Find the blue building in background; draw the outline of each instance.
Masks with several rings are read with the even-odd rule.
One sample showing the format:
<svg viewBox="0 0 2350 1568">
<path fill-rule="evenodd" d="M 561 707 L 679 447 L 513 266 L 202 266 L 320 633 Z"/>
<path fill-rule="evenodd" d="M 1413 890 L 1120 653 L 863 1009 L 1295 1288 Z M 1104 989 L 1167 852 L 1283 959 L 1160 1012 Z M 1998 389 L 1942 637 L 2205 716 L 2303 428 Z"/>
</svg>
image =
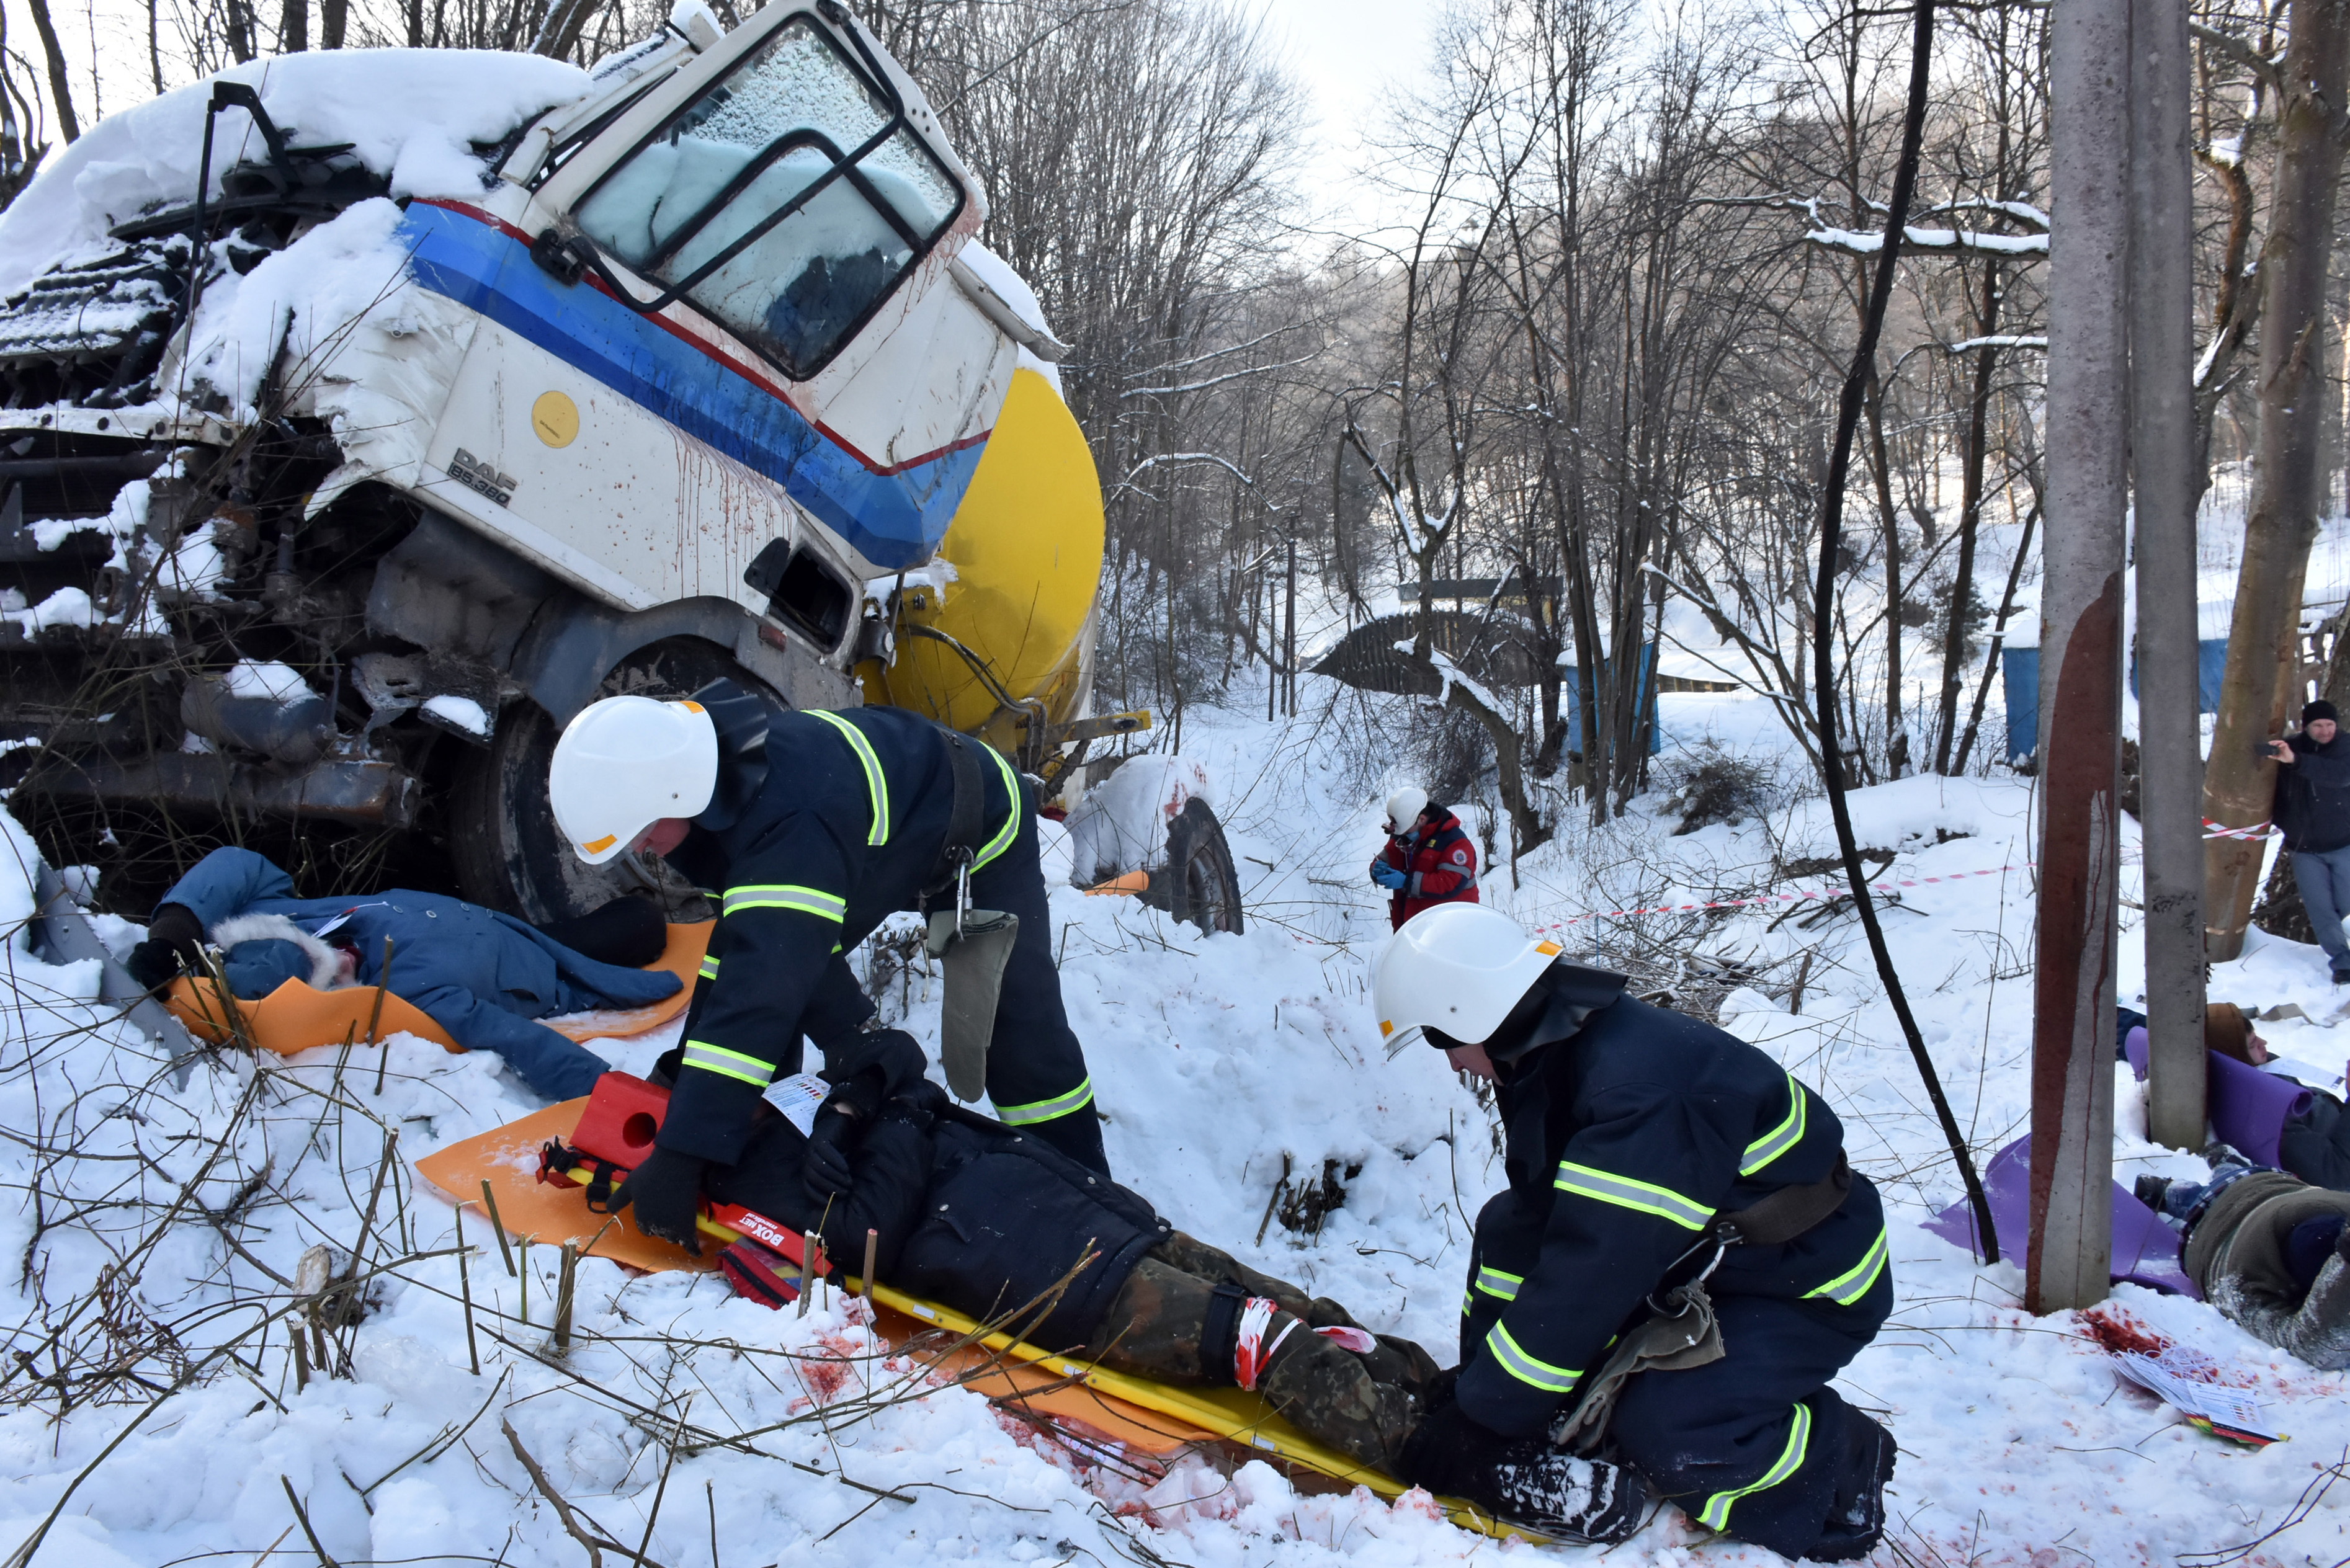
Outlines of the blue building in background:
<svg viewBox="0 0 2350 1568">
<path fill-rule="evenodd" d="M 2036 753 L 2041 653 L 2038 647 L 2003 649 L 2002 656 L 2002 686 L 2007 715 L 2007 760 L 2012 764 Z M 2202 639 L 2199 643 L 2199 713 L 2217 712 L 2226 659 L 2227 638 Z M 2137 673 L 2134 656 L 2129 670 L 2129 690 L 2134 700 L 2137 693 Z"/>
</svg>

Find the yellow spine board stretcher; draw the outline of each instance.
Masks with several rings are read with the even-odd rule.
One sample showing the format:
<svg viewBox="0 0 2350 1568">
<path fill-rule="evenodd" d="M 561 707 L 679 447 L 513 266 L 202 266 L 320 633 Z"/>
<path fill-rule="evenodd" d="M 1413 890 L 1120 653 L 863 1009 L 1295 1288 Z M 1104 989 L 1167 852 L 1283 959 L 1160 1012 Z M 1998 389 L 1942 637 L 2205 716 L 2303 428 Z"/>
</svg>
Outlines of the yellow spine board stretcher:
<svg viewBox="0 0 2350 1568">
<path fill-rule="evenodd" d="M 1359 1485 L 1391 1501 L 1408 1490 L 1402 1483 L 1312 1440 L 1275 1412 L 1260 1395 L 1235 1388 L 1206 1389 L 1161 1384 L 1035 1346 L 999 1333 L 978 1337 L 961 1356 L 937 1358 L 934 1366 L 1003 1407 L 1028 1412 L 1164 1460 L 1193 1447 L 1227 1445 L 1272 1460 L 1298 1479 L 1324 1478 L 1323 1490 Z M 539 1152 L 547 1141 L 569 1139 L 588 1100 L 580 1098 L 554 1106 L 418 1160 L 417 1170 L 452 1199 L 482 1209 L 482 1183 L 490 1182 L 504 1230 L 538 1244 L 575 1243 L 584 1252 L 646 1272 L 715 1270 L 714 1247 L 698 1257 L 639 1230 L 632 1212 L 615 1217 L 590 1212 L 578 1193 L 537 1180 Z M 976 1320 L 948 1307 L 876 1282 L 876 1332 L 895 1347 L 930 1328 L 969 1339 L 983 1326 Z M 1496 1538 L 1546 1539 L 1453 1500 L 1439 1500 L 1454 1524 Z M 738 1233 L 704 1217 L 700 1227 L 723 1243 Z M 855 1289 L 859 1282 L 843 1273 L 835 1282 Z M 1002 1357 L 1024 1365 L 1002 1367 Z"/>
<path fill-rule="evenodd" d="M 200 982 L 184 977 L 173 982 L 166 1002 L 193 1033 L 224 1043 L 240 1033 L 257 1047 L 287 1056 L 319 1046 L 367 1040 L 378 988 L 362 984 L 319 992 L 299 979 L 288 980 L 259 1002 L 237 1001 L 209 981 Z M 546 1020 L 546 1026 L 575 1041 L 639 1035 L 671 1021 L 687 1009 L 714 924 L 669 925 L 665 952 L 647 969 L 667 970 L 681 978 L 680 992 L 645 1007 L 612 1010 Z M 404 1033 L 436 1043 L 453 1054 L 464 1052 L 428 1014 L 392 991 L 386 991 L 376 1023 L 377 1038 Z M 398 953 L 395 950 L 391 978 L 399 978 Z"/>
</svg>

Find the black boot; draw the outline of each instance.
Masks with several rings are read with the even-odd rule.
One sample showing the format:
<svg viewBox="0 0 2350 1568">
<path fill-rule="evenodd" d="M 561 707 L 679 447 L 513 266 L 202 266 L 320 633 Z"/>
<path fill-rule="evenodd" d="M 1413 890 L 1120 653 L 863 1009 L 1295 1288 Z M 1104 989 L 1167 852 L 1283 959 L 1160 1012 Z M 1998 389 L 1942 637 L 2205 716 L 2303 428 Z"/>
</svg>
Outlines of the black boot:
<svg viewBox="0 0 2350 1568">
<path fill-rule="evenodd" d="M 1628 1467 L 1572 1456 L 1540 1440 L 1525 1440 L 1492 1467 L 1492 1511 L 1501 1518 L 1530 1527 L 1554 1538 L 1573 1542 L 1611 1545 L 1627 1539 L 1640 1528 L 1648 1501 L 1646 1485 L 1638 1473 Z"/>
<path fill-rule="evenodd" d="M 1847 1407 L 1845 1413 L 1845 1463 L 1819 1542 L 1804 1555 L 1811 1560 L 1825 1563 L 1846 1561 L 1868 1555 L 1881 1539 L 1886 1515 L 1884 1489 L 1894 1471 L 1898 1450 L 1890 1434 L 1871 1417 Z"/>
<path fill-rule="evenodd" d="M 1505 1437 L 1476 1423 L 1449 1403 L 1423 1418 L 1403 1445 L 1399 1470 L 1403 1478 L 1440 1496 L 1457 1498 L 1506 1521 L 1568 1542 L 1612 1544 L 1627 1539 L 1640 1527 L 1648 1501 L 1645 1482 L 1628 1467 L 1575 1458 L 1540 1438 Z"/>
</svg>

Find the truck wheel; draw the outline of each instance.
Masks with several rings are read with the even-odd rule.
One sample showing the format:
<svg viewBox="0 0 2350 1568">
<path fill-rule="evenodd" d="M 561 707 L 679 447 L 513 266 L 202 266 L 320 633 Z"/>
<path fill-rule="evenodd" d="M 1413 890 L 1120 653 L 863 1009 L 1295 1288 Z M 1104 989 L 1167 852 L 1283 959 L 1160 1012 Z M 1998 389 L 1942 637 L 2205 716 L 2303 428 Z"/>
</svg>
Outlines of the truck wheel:
<svg viewBox="0 0 2350 1568">
<path fill-rule="evenodd" d="M 1176 919 L 1197 925 L 1203 933 L 1242 933 L 1243 927 L 1241 889 L 1236 867 L 1221 825 L 1210 806 L 1195 796 L 1169 826 L 1166 877 L 1169 910 Z"/>
<path fill-rule="evenodd" d="M 487 748 L 470 749 L 452 783 L 449 840 L 453 868 L 464 898 L 537 923 L 586 914 L 615 897 L 650 891 L 672 920 L 713 918 L 693 888 L 659 860 L 625 856 L 593 868 L 578 861 L 556 824 L 547 790 L 548 767 L 561 729 L 543 709 L 526 700 L 507 707 Z M 683 696 L 720 676 L 760 687 L 715 647 L 690 639 L 672 639 L 631 654 L 598 685 L 596 695 Z"/>
</svg>

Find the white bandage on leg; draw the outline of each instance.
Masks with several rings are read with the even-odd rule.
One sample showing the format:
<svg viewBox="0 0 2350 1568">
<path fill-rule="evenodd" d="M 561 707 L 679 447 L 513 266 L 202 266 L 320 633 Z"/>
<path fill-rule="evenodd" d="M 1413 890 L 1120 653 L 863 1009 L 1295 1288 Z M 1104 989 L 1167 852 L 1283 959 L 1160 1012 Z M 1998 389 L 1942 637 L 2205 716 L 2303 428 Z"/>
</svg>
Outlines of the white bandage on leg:
<svg viewBox="0 0 2350 1568">
<path fill-rule="evenodd" d="M 1259 1379 L 1290 1333 L 1298 1325 L 1298 1320 L 1292 1316 L 1270 1346 L 1263 1346 L 1263 1334 L 1279 1308 L 1271 1298 L 1253 1296 L 1247 1298 L 1241 1312 L 1235 1337 L 1234 1373 L 1236 1385 L 1243 1390 L 1255 1391 Z"/>
</svg>

